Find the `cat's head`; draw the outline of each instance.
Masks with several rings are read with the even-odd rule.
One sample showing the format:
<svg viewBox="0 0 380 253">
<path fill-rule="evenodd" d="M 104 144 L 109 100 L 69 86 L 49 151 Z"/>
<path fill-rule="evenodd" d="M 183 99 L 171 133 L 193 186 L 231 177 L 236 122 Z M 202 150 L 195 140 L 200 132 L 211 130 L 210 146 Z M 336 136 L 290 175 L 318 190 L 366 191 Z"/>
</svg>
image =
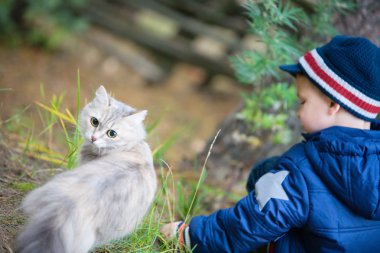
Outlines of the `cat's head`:
<svg viewBox="0 0 380 253">
<path fill-rule="evenodd" d="M 133 143 L 143 140 L 145 138 L 146 134 L 143 123 L 147 113 L 147 110 L 139 111 L 115 99 L 108 95 L 104 87 L 102 85 L 97 89 L 95 98 L 83 108 L 80 114 L 79 121 L 81 131 L 86 143 L 93 145 L 98 149 L 105 151 L 128 146 Z"/>
</svg>

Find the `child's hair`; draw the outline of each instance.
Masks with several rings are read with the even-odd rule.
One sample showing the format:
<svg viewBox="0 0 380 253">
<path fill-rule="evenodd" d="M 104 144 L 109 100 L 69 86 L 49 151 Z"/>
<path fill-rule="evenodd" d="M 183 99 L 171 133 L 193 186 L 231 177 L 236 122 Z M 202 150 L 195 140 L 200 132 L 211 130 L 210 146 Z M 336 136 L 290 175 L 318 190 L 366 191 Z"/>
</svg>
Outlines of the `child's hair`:
<svg viewBox="0 0 380 253">
<path fill-rule="evenodd" d="M 374 121 L 380 109 L 380 48 L 367 39 L 359 37 L 340 36 L 336 36 L 329 42 L 321 47 L 312 50 L 304 54 L 299 60 L 297 64 L 289 65 L 281 65 L 279 68 L 293 75 L 301 73 L 305 75 L 325 94 L 335 102 L 357 117 L 367 121 Z"/>
</svg>

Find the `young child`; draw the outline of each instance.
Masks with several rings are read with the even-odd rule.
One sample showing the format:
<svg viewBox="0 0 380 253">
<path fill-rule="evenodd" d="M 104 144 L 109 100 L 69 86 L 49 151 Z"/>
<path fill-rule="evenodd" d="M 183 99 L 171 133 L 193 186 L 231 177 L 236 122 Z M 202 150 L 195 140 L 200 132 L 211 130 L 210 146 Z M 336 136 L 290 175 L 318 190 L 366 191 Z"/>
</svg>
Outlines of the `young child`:
<svg viewBox="0 0 380 253">
<path fill-rule="evenodd" d="M 281 69 L 295 76 L 299 101 L 298 118 L 304 131 L 304 141 L 297 144 L 276 160 L 271 170 L 253 183 L 253 190 L 233 207 L 217 211 L 211 215 L 193 217 L 188 225 L 181 222 L 176 222 L 164 225 L 160 230 L 167 238 L 178 236 L 180 243 L 196 252 L 250 252 L 270 242 L 272 252 L 380 252 L 380 125 L 374 121 L 380 109 L 380 49 L 365 38 L 341 36 L 337 36 L 324 46 L 314 49 L 302 56 L 297 64 L 280 66 Z"/>
</svg>

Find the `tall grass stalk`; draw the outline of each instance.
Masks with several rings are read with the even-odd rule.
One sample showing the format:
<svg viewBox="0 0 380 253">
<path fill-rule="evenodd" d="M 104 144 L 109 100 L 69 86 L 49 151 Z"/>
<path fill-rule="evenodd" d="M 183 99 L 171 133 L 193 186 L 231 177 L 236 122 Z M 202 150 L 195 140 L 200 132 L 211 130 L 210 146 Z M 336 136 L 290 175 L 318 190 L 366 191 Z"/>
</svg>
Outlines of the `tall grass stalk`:
<svg viewBox="0 0 380 253">
<path fill-rule="evenodd" d="M 172 188 L 172 198 L 175 199 L 175 186 L 173 173 L 171 167 L 167 162 L 162 159 L 159 160 L 168 168 L 168 174 L 165 178 L 161 175 L 162 189 L 161 187 L 162 192 L 165 197 L 164 203 L 165 202 L 167 206 L 169 219 L 172 220 L 174 219 L 175 206 L 174 204 L 174 200 L 172 205 L 171 202 L 169 194 L 168 183 L 170 177 L 172 184 L 171 183 Z M 163 171 L 163 167 L 161 163 L 160 168 L 160 174 L 164 175 Z"/>
<path fill-rule="evenodd" d="M 67 109 L 63 112 L 60 111 L 61 103 L 63 99 L 62 95 L 57 98 L 56 96 L 53 96 L 50 107 L 44 104 L 39 102 L 35 102 L 38 106 L 45 110 L 48 114 L 50 119 L 47 124 L 45 123 L 45 129 L 49 131 L 49 136 L 52 135 L 53 129 L 53 125 L 58 121 L 63 131 L 65 138 L 68 150 L 66 154 L 60 158 L 64 161 L 64 165 L 69 169 L 74 168 L 77 160 L 78 150 L 82 142 L 79 129 L 78 120 L 79 115 L 81 107 L 80 106 L 80 98 L 81 94 L 80 89 L 80 84 L 79 69 L 78 71 L 77 86 L 76 117 Z M 74 128 L 73 134 L 68 127 L 67 123 Z M 51 159 L 52 163 L 56 159 Z"/>
<path fill-rule="evenodd" d="M 196 187 L 195 190 L 194 195 L 192 198 L 190 205 L 190 207 L 184 221 L 186 223 L 189 221 L 190 215 L 192 211 L 193 207 L 196 202 L 196 197 L 198 196 L 198 192 L 200 188 L 204 181 L 206 173 L 206 165 L 209 158 L 211 154 L 211 151 L 216 140 L 218 136 L 221 131 L 221 129 L 219 129 L 214 138 L 211 144 L 207 154 L 206 158 L 202 167 L 201 173 Z"/>
<path fill-rule="evenodd" d="M 200 190 L 204 185 L 204 181 L 206 177 L 206 166 L 215 142 L 221 130 L 219 130 L 215 136 L 209 148 L 208 153 L 204 162 L 198 179 L 195 188 L 189 193 L 185 192 L 184 188 L 185 182 L 182 182 L 179 180 L 175 183 L 171 167 L 164 161 L 162 161 L 168 169 L 169 173 L 167 177 L 162 180 L 163 181 L 161 190 L 164 194 L 164 202 L 167 214 L 164 220 L 169 219 L 169 222 L 172 222 L 179 218 L 178 215 L 183 218 L 184 216 L 184 222 L 187 223 L 190 219 L 194 212 L 196 206 L 200 204 L 200 200 L 199 196 Z M 162 243 L 163 247 L 161 252 L 192 252 L 192 250 L 187 248 L 186 250 L 181 249 L 179 242 L 176 237 L 174 240 L 165 240 L 159 233 L 158 237 Z M 172 191 L 168 191 L 168 186 L 171 181 Z M 185 195 L 187 195 L 190 197 L 190 201 L 188 202 Z M 161 221 L 158 223 L 166 223 Z M 174 186 L 177 185 L 177 188 Z"/>
</svg>

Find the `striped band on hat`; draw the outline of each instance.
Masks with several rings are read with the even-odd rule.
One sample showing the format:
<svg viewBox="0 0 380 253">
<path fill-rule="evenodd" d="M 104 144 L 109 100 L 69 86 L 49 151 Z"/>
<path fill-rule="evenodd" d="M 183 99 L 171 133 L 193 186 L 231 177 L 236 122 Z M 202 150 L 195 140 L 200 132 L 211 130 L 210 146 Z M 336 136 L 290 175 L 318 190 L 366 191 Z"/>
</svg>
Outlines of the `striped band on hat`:
<svg viewBox="0 0 380 253">
<path fill-rule="evenodd" d="M 380 101 L 375 100 L 361 92 L 348 82 L 339 77 L 332 69 L 328 67 L 316 49 L 314 49 L 307 53 L 298 60 L 307 75 L 329 95 L 331 99 L 340 104 L 347 109 L 363 117 L 370 119 L 375 119 L 380 109 Z"/>
</svg>

